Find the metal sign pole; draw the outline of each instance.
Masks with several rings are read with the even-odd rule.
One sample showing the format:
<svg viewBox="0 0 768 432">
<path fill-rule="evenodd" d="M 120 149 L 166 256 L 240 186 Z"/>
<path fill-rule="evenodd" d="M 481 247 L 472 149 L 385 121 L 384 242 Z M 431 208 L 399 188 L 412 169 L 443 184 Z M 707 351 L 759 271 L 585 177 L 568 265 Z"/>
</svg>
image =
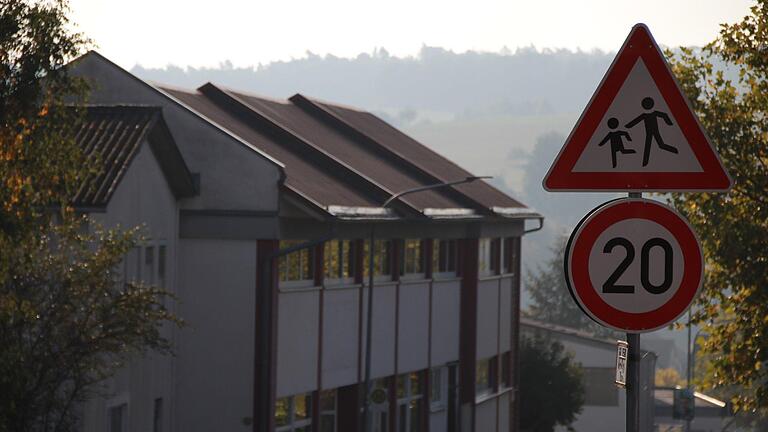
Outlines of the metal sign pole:
<svg viewBox="0 0 768 432">
<path fill-rule="evenodd" d="M 639 377 L 640 369 L 640 333 L 627 333 L 627 339 L 629 347 L 626 394 L 626 432 L 639 432 L 640 428 L 639 424 L 640 420 L 639 406 L 640 392 L 640 381 Z"/>
<path fill-rule="evenodd" d="M 640 432 L 640 413 L 639 407 L 640 391 L 640 337 L 640 333 L 627 333 L 628 350 L 626 398 L 626 432 Z M 629 198 L 642 198 L 642 193 L 637 193 L 631 192 L 627 194 Z"/>
</svg>

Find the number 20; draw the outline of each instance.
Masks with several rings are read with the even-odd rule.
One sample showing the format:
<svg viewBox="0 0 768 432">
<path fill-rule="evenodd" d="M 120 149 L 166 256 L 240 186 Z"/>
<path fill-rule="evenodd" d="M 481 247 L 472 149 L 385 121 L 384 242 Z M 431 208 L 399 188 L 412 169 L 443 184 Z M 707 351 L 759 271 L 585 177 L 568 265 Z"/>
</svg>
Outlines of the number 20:
<svg viewBox="0 0 768 432">
<path fill-rule="evenodd" d="M 644 243 L 641 249 L 641 283 L 644 289 L 652 294 L 661 294 L 667 291 L 671 287 L 673 276 L 673 251 L 669 242 L 661 238 L 656 237 L 650 239 Z M 635 285 L 616 285 L 617 281 L 631 264 L 635 257 L 635 250 L 633 245 L 628 239 L 621 237 L 617 237 L 608 241 L 603 248 L 603 252 L 610 254 L 615 247 L 619 246 L 624 248 L 626 252 L 626 256 L 602 286 L 604 293 L 635 293 Z M 649 268 L 650 252 L 653 247 L 660 247 L 664 253 L 664 279 L 660 285 L 654 285 L 650 280 L 650 272 Z"/>
</svg>

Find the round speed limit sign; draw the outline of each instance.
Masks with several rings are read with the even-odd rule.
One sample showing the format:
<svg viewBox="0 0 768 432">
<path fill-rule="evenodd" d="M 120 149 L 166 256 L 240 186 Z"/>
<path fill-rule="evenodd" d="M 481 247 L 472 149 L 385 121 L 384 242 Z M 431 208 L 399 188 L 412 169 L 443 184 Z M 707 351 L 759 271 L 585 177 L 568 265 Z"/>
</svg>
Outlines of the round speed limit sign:
<svg viewBox="0 0 768 432">
<path fill-rule="evenodd" d="M 697 237 L 685 219 L 668 206 L 646 199 L 621 199 L 606 203 L 590 212 L 579 224 L 570 238 L 565 255 L 565 273 L 570 292 L 583 311 L 600 324 L 618 330 L 633 333 L 648 332 L 668 325 L 685 312 L 701 287 L 703 278 L 703 257 Z"/>
</svg>

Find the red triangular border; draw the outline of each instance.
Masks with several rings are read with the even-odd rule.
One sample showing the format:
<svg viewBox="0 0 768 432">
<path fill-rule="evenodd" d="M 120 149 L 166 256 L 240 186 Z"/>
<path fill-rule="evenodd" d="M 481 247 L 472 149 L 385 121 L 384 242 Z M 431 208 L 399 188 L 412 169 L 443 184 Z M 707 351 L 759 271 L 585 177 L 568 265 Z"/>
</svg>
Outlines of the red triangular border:
<svg viewBox="0 0 768 432">
<path fill-rule="evenodd" d="M 636 24 L 630 33 L 545 177 L 543 183 L 545 189 L 551 191 L 726 191 L 730 189 L 732 181 L 682 92 L 649 30 L 644 24 Z M 703 170 L 703 172 L 658 173 L 640 172 L 623 172 L 619 173 L 605 172 L 573 172 L 572 170 L 630 72 L 638 58 L 642 58 L 648 70 Z"/>
</svg>

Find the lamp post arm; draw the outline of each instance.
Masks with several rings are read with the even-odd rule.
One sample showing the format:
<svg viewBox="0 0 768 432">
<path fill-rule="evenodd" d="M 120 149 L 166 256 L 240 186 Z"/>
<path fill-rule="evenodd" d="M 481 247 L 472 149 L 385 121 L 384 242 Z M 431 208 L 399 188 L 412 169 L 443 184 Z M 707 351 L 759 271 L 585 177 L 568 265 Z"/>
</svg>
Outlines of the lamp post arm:
<svg viewBox="0 0 768 432">
<path fill-rule="evenodd" d="M 433 184 L 409 189 L 395 193 L 382 204 L 382 207 L 385 208 L 393 201 L 405 195 L 426 190 L 455 185 L 473 182 L 482 179 L 489 179 L 493 176 L 469 176 L 463 179 L 440 183 Z"/>
</svg>

